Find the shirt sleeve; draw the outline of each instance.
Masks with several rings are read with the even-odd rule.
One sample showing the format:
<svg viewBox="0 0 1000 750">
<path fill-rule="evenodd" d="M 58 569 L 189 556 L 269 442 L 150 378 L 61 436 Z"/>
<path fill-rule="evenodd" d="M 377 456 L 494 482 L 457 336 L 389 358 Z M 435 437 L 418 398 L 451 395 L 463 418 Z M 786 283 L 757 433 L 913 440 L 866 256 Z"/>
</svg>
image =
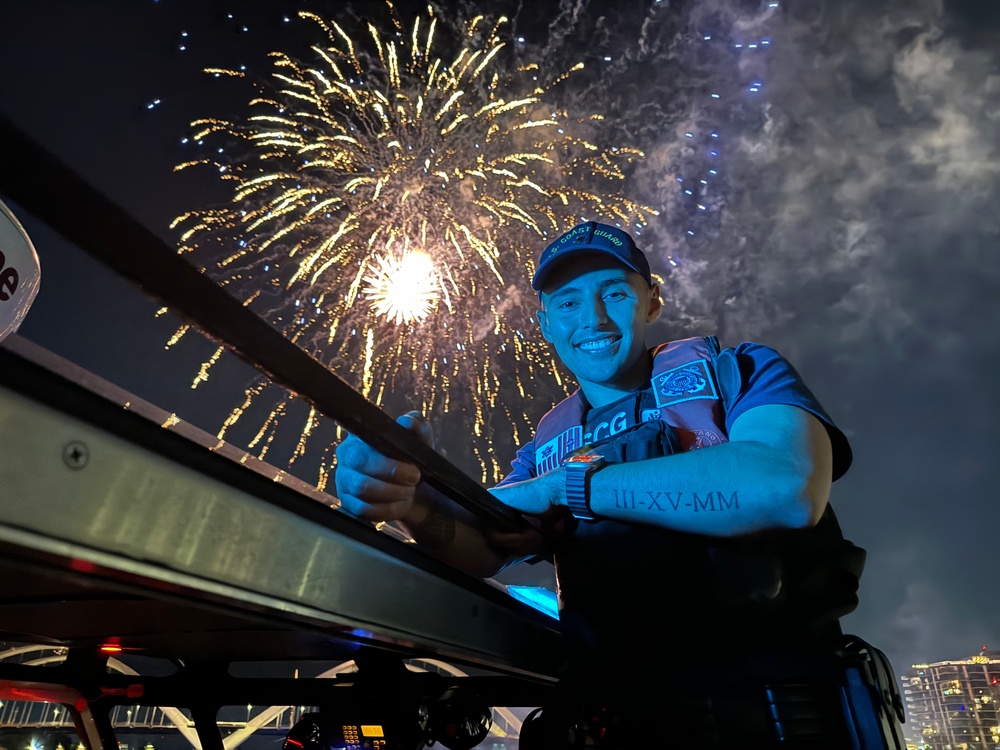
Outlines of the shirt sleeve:
<svg viewBox="0 0 1000 750">
<path fill-rule="evenodd" d="M 830 437 L 833 450 L 833 480 L 838 479 L 846 473 L 853 460 L 852 450 L 846 437 L 807 387 L 794 367 L 774 349 L 760 344 L 744 342 L 737 346 L 734 350 L 741 378 L 741 389 L 728 408 L 726 418 L 727 433 L 737 418 L 747 411 L 761 405 L 780 404 L 800 407 L 817 417 L 824 424 Z"/>
<path fill-rule="evenodd" d="M 512 469 L 496 486 L 502 486 L 536 477 L 535 452 L 533 440 L 518 449 L 517 453 L 512 463 Z"/>
</svg>

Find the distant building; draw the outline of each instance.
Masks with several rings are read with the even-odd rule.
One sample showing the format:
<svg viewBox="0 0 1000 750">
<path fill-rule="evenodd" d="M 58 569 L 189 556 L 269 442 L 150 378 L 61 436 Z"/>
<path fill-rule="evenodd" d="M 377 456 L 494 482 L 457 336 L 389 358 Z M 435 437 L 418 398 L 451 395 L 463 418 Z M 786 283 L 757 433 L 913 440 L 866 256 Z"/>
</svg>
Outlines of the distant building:
<svg viewBox="0 0 1000 750">
<path fill-rule="evenodd" d="M 906 711 L 905 733 L 910 747 L 920 750 L 1000 750 L 1000 651 L 986 651 L 984 646 L 982 653 L 964 660 L 914 665 L 901 679 Z"/>
</svg>

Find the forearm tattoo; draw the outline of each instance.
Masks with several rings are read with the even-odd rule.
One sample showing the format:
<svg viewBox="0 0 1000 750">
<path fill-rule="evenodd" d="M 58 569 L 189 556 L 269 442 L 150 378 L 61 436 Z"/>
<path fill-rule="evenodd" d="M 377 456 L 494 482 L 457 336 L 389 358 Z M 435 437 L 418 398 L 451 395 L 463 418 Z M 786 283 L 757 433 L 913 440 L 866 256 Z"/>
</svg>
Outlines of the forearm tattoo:
<svg viewBox="0 0 1000 750">
<path fill-rule="evenodd" d="M 739 510 L 738 490 L 733 490 L 729 493 L 718 490 L 700 494 L 693 492 L 677 492 L 621 490 L 612 490 L 615 508 L 629 510 L 642 509 L 666 513 L 687 510 L 694 512 L 717 512 Z"/>
</svg>

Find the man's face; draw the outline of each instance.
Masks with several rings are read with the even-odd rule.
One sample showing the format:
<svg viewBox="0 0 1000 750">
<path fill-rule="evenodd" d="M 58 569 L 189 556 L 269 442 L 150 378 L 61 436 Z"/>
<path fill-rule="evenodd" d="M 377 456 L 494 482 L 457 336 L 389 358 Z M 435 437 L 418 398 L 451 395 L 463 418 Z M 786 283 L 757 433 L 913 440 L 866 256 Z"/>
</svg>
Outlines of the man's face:
<svg viewBox="0 0 1000 750">
<path fill-rule="evenodd" d="M 541 293 L 542 310 L 538 311 L 541 330 L 546 340 L 553 344 L 560 359 L 575 375 L 593 405 L 595 396 L 600 389 L 627 392 L 647 385 L 650 372 L 645 339 L 645 328 L 657 318 L 660 309 L 659 288 L 647 286 L 642 277 L 611 258 L 601 254 L 580 254 L 564 261 L 550 276 Z"/>
</svg>

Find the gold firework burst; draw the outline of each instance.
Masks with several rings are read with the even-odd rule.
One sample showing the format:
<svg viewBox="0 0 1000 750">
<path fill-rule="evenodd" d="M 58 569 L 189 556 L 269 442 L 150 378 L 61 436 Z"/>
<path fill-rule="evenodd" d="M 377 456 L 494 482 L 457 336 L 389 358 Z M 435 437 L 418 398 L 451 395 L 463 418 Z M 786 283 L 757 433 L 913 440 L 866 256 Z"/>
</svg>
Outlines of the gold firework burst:
<svg viewBox="0 0 1000 750">
<path fill-rule="evenodd" d="M 441 21 L 429 7 L 407 31 L 390 5 L 391 31 L 384 33 L 371 21 L 360 38 L 349 34 L 340 23 L 306 12 L 298 14 L 322 30 L 325 42 L 313 45 L 311 65 L 274 51 L 273 88 L 250 102 L 248 116 L 238 121 L 207 119 L 194 122 L 194 140 L 223 139 L 227 147 L 176 168 L 206 165 L 232 185 L 231 201 L 220 208 L 193 211 L 177 218 L 172 226 L 181 229 L 179 252 L 192 254 L 199 265 L 298 343 L 381 406 L 396 392 L 429 414 L 457 414 L 474 436 L 473 449 L 484 479 L 497 478 L 532 423 L 569 386 L 534 330 L 535 297 L 528 284 L 539 244 L 585 217 L 641 224 L 655 211 L 624 198 L 620 193 L 628 165 L 641 155 L 637 150 L 594 143 L 602 117 L 596 112 L 570 113 L 555 104 L 554 91 L 583 66 L 550 73 L 535 63 L 519 61 L 503 37 L 509 20 L 476 17 L 458 26 L 463 32 L 439 41 Z M 292 396 L 274 406 L 254 441 L 264 453 Z M 263 392 L 257 383 L 219 431 L 222 438 Z M 292 459 L 300 455 L 317 421 L 311 411 Z M 211 362 L 206 362 L 194 384 L 208 377 Z M 329 461 L 323 463 L 319 484 L 325 484 Z M 437 52 L 450 44 L 453 55 Z"/>
<path fill-rule="evenodd" d="M 372 302 L 372 310 L 397 326 L 403 323 L 412 323 L 421 321 L 429 315 L 440 298 L 440 283 L 430 255 L 417 251 L 408 251 L 400 257 L 390 254 L 376 257 L 369 269 L 370 273 L 363 280 L 369 284 L 362 291 L 364 297 Z"/>
</svg>

